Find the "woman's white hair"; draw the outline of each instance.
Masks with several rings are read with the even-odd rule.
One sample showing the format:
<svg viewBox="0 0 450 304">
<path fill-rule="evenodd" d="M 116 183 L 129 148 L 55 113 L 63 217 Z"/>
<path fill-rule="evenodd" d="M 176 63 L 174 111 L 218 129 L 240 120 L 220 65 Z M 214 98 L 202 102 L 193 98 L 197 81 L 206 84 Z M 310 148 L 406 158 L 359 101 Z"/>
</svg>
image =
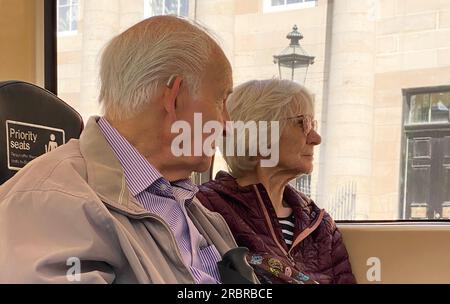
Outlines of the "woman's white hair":
<svg viewBox="0 0 450 304">
<path fill-rule="evenodd" d="M 290 80 L 271 79 L 266 80 L 254 80 L 243 83 L 234 89 L 227 102 L 227 107 L 231 121 L 248 123 L 254 121 L 259 129 L 258 122 L 263 121 L 269 122 L 278 120 L 280 133 L 277 136 L 281 135 L 289 117 L 294 117 L 300 113 L 310 115 L 314 115 L 314 104 L 313 95 L 303 86 Z M 258 162 L 256 158 L 249 155 L 249 146 L 259 144 L 256 142 L 251 142 L 254 136 L 249 137 L 248 129 L 245 129 L 246 134 L 236 134 L 235 139 L 242 135 L 245 139 L 245 156 L 237 156 L 237 145 L 240 144 L 237 140 L 233 140 L 233 155 L 227 155 L 225 146 L 223 153 L 225 159 L 233 176 L 237 177 L 241 177 L 246 174 L 244 173 L 254 171 Z M 271 132 L 270 123 L 266 135 L 269 142 L 277 142 L 279 138 L 271 140 L 270 136 Z"/>
<path fill-rule="evenodd" d="M 159 88 L 166 84 L 171 75 L 179 75 L 183 77 L 183 81 L 187 86 L 190 94 L 194 96 L 198 89 L 201 78 L 206 67 L 211 61 L 211 53 L 217 44 L 207 29 L 200 25 L 191 21 L 173 16 L 157 16 L 145 20 L 135 25 L 111 40 L 104 49 L 101 59 L 100 70 L 100 76 L 101 86 L 99 100 L 105 114 L 111 118 L 119 120 L 130 118 L 139 113 L 143 107 L 155 98 Z"/>
</svg>

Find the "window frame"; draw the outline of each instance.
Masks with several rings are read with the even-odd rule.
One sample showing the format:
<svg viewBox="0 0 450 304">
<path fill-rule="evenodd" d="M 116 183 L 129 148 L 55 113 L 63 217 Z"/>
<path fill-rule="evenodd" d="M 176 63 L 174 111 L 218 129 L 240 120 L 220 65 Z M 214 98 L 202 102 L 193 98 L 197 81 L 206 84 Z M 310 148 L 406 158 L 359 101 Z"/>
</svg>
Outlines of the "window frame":
<svg viewBox="0 0 450 304">
<path fill-rule="evenodd" d="M 288 11 L 301 9 L 312 8 L 317 6 L 317 0 L 313 1 L 307 1 L 303 0 L 302 2 L 298 3 L 292 3 L 290 4 L 286 3 L 287 0 L 284 0 L 285 4 L 276 6 L 271 5 L 271 0 L 263 0 L 263 13 L 271 13 Z"/>
<path fill-rule="evenodd" d="M 58 95 L 57 78 L 57 23 L 57 11 L 58 9 L 57 4 L 57 0 L 44 0 L 44 88 L 56 95 Z"/>
<path fill-rule="evenodd" d="M 58 33 L 57 30 L 57 15 L 58 9 L 57 0 L 44 0 L 44 12 L 45 66 L 45 88 L 57 95 L 57 54 L 56 46 Z M 414 225 L 423 226 L 421 225 L 445 226 L 450 225 L 450 219 L 444 219 L 436 220 L 432 219 L 422 220 L 396 219 L 398 220 L 335 220 L 338 225 L 375 225 Z M 442 86 L 422 88 L 403 89 L 403 106 L 407 105 L 408 100 L 406 95 L 410 94 L 438 92 L 444 90 L 450 90 L 450 85 L 446 86 Z M 399 182 L 400 185 L 399 200 L 399 214 L 402 215 L 403 204 L 404 196 L 402 184 L 402 178 Z M 405 123 L 409 117 L 409 108 L 404 106 L 402 123 Z M 400 169 L 400 173 L 403 177 L 405 166 L 405 157 L 401 154 Z M 406 144 L 405 135 L 402 128 L 402 134 L 401 153 L 403 153 Z M 270 0 L 262 0 L 270 5 Z M 298 9 L 290 7 L 284 10 Z M 318 1 L 312 2 L 316 7 Z"/>
</svg>

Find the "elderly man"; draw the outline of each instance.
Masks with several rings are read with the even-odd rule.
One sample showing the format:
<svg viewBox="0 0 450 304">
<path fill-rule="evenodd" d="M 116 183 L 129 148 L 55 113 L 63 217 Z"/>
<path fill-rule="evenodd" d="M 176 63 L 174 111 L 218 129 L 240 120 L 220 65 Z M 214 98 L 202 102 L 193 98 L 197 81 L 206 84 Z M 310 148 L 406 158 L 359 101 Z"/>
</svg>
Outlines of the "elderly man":
<svg viewBox="0 0 450 304">
<path fill-rule="evenodd" d="M 32 162 L 0 188 L 0 282 L 49 283 L 79 282 L 86 283 L 221 283 L 217 262 L 236 244 L 223 218 L 206 210 L 195 199 L 197 188 L 188 180 L 192 172 L 203 172 L 209 168 L 211 160 L 209 156 L 174 156 L 171 147 L 175 135 L 170 130 L 175 121 L 185 121 L 193 125 L 194 113 L 201 113 L 204 122 L 214 120 L 223 123 L 228 117 L 224 103 L 232 87 L 231 67 L 220 47 L 202 28 L 190 22 L 175 17 L 161 16 L 145 20 L 112 39 L 103 52 L 100 71 L 101 83 L 100 100 L 105 116 L 91 118 L 79 140 L 75 140 Z M 255 281 L 255 276 L 244 262 L 241 273 L 245 278 Z"/>
</svg>

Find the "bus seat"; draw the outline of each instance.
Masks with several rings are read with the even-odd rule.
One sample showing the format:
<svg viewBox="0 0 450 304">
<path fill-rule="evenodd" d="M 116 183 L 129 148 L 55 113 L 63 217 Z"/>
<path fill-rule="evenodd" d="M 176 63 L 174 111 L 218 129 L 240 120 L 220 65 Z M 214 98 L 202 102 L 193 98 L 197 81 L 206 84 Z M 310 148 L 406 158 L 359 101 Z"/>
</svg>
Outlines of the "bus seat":
<svg viewBox="0 0 450 304">
<path fill-rule="evenodd" d="M 55 95 L 48 91 L 35 85 L 21 81 L 6 81 L 0 83 L 0 185 L 10 178 L 30 161 L 44 153 L 49 152 L 73 138 L 79 138 L 84 126 L 82 118 L 75 110 Z"/>
</svg>

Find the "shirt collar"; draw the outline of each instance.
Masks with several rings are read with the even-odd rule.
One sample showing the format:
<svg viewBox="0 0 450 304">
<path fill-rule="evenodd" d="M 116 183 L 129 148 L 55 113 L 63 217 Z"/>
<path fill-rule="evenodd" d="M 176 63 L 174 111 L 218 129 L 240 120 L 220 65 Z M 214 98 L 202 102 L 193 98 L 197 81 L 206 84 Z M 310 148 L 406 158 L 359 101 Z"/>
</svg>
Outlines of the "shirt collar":
<svg viewBox="0 0 450 304">
<path fill-rule="evenodd" d="M 103 116 L 98 120 L 98 124 L 101 130 L 117 157 L 123 168 L 126 180 L 131 193 L 134 197 L 148 188 L 160 179 L 165 180 L 158 170 L 148 162 L 142 154 L 131 144 L 113 127 L 109 123 Z"/>
</svg>

